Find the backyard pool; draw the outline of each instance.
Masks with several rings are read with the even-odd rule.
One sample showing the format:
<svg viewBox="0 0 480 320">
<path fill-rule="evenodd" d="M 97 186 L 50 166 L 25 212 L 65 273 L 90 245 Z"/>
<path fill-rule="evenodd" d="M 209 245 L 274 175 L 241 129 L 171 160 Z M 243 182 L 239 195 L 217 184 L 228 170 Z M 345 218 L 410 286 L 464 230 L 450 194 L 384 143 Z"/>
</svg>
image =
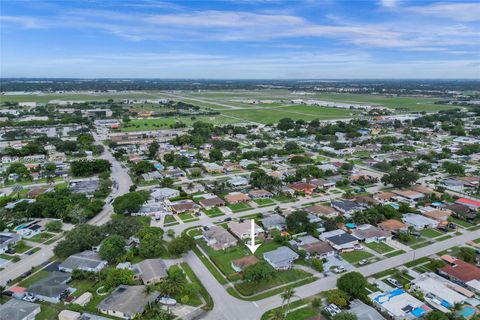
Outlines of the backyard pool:
<svg viewBox="0 0 480 320">
<path fill-rule="evenodd" d="M 476 309 L 473 307 L 468 305 L 464 305 L 459 312 L 459 314 L 468 319 L 469 318 L 476 314 Z"/>
</svg>

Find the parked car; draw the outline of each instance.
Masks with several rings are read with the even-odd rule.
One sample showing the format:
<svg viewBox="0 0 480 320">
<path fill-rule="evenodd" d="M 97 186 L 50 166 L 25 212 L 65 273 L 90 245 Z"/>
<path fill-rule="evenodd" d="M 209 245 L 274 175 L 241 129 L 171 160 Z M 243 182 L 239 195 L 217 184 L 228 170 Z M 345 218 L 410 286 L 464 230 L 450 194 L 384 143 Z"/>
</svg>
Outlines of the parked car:
<svg viewBox="0 0 480 320">
<path fill-rule="evenodd" d="M 325 306 L 325 311 L 331 315 L 332 316 L 334 316 L 340 313 L 341 313 L 341 311 L 339 307 L 334 304 L 331 304 L 326 307 Z"/>
<path fill-rule="evenodd" d="M 333 270 L 333 272 L 338 274 L 341 273 L 345 272 L 347 270 L 342 266 L 337 266 L 339 267 L 335 267 Z"/>
<path fill-rule="evenodd" d="M 396 279 L 392 278 L 390 278 L 390 277 L 386 279 L 389 283 L 398 288 L 402 288 L 402 286 Z"/>
<path fill-rule="evenodd" d="M 158 298 L 158 302 L 165 305 L 176 305 L 176 300 L 171 298 L 167 296 L 163 296 L 163 297 Z"/>
<path fill-rule="evenodd" d="M 233 219 L 230 217 L 228 217 L 223 220 L 225 221 L 230 221 Z"/>
<path fill-rule="evenodd" d="M 38 300 L 38 298 L 34 295 L 30 293 L 29 294 L 28 292 L 24 295 L 23 300 L 29 302 L 34 302 Z"/>
<path fill-rule="evenodd" d="M 368 264 L 370 262 L 366 259 L 363 259 L 359 261 L 359 265 L 363 266 L 364 265 Z"/>
</svg>

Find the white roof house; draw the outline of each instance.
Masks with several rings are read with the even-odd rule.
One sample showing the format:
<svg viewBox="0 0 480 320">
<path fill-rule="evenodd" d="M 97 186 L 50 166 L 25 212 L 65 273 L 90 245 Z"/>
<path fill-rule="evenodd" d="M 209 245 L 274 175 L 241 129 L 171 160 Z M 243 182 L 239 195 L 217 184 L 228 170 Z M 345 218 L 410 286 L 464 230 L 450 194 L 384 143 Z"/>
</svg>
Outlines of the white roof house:
<svg viewBox="0 0 480 320">
<path fill-rule="evenodd" d="M 449 308 L 454 307 L 455 303 L 459 303 L 463 302 L 469 298 L 463 295 L 452 289 L 451 288 L 455 285 L 447 280 L 431 272 L 429 272 L 420 275 L 420 276 L 412 281 L 412 286 L 417 289 L 422 291 L 426 295 L 426 299 L 428 299 L 432 305 L 439 305 L 444 308 Z"/>
<path fill-rule="evenodd" d="M 390 315 L 393 319 L 413 319 L 418 318 L 432 310 L 421 301 L 406 292 L 402 289 L 395 289 L 395 290 L 383 293 L 381 292 L 375 292 L 369 295 L 369 297 L 373 302 L 375 304 Z"/>
<path fill-rule="evenodd" d="M 436 228 L 438 225 L 438 221 L 435 220 L 421 215 L 409 213 L 403 215 L 402 220 L 405 224 L 406 224 L 413 227 L 418 230 L 426 228 Z"/>
<path fill-rule="evenodd" d="M 154 189 L 151 193 L 152 198 L 153 198 L 158 201 L 163 201 L 163 200 L 175 197 L 177 197 L 180 195 L 180 191 L 170 188 L 156 188 L 158 189 Z"/>
</svg>

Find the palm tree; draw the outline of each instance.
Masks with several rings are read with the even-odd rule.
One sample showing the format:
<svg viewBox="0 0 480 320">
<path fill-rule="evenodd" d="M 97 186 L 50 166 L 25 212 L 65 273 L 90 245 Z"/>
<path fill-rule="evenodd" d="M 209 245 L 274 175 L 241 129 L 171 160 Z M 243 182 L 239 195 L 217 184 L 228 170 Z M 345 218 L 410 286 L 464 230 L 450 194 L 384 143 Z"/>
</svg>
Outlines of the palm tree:
<svg viewBox="0 0 480 320">
<path fill-rule="evenodd" d="M 284 304 L 286 300 L 287 302 L 287 307 L 286 307 L 284 315 L 286 316 L 287 315 L 289 310 L 289 306 L 291 298 L 295 296 L 295 290 L 291 288 L 287 288 L 281 295 L 282 299 L 282 307 Z"/>
</svg>

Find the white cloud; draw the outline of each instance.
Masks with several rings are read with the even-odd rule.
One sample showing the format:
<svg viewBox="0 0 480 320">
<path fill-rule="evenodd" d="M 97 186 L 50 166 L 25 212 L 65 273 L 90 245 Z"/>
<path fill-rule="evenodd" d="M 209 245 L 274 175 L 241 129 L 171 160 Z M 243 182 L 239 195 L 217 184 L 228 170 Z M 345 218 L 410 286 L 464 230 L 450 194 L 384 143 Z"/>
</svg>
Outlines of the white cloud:
<svg viewBox="0 0 480 320">
<path fill-rule="evenodd" d="M 480 21 L 480 3 L 461 3 L 457 2 L 455 3 L 436 3 L 426 6 L 416 6 L 408 7 L 407 10 L 411 12 L 422 14 L 422 15 L 438 17 L 450 19 L 467 22 Z"/>
<path fill-rule="evenodd" d="M 380 5 L 387 8 L 394 8 L 398 6 L 398 0 L 380 0 Z"/>
</svg>

